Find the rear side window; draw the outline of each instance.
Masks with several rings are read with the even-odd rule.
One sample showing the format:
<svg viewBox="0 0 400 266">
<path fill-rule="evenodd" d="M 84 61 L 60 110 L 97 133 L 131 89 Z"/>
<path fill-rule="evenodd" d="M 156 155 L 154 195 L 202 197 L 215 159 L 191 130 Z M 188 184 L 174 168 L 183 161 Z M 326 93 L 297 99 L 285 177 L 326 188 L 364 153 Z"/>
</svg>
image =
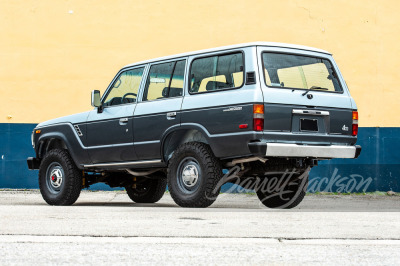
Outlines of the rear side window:
<svg viewBox="0 0 400 266">
<path fill-rule="evenodd" d="M 173 97 L 182 96 L 183 90 L 183 82 L 185 67 L 185 59 L 180 61 L 176 61 L 158 64 L 152 65 L 147 79 L 143 101 L 145 101 Z"/>
<path fill-rule="evenodd" d="M 228 54 L 200 58 L 193 60 L 190 72 L 190 85 L 189 92 L 194 93 L 220 90 L 238 88 L 243 85 L 243 77 L 244 73 L 243 66 L 244 64 L 243 55 L 240 51 L 236 53 Z"/>
<path fill-rule="evenodd" d="M 262 57 L 264 69 L 265 82 L 267 86 L 274 87 L 297 89 L 307 89 L 320 91 L 339 92 L 343 91 L 340 85 L 338 77 L 330 61 L 326 59 L 316 57 L 297 55 L 274 53 L 268 53 L 262 53 Z"/>
</svg>

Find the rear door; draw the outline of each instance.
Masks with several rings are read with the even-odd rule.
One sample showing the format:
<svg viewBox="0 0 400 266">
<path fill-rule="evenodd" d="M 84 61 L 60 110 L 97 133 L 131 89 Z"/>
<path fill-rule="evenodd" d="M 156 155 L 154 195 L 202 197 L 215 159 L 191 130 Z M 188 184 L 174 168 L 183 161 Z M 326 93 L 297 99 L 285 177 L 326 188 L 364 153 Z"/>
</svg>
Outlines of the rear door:
<svg viewBox="0 0 400 266">
<path fill-rule="evenodd" d="M 285 48 L 265 47 L 257 47 L 262 90 L 264 95 L 265 112 L 264 119 L 264 138 L 270 141 L 318 144 L 349 144 L 355 142 L 355 138 L 351 136 L 352 132 L 352 103 L 348 90 L 331 55 L 309 51 Z"/>
<path fill-rule="evenodd" d="M 142 99 L 137 105 L 134 116 L 134 138 L 135 150 L 140 160 L 153 159 L 161 159 L 161 138 L 166 130 L 169 128 L 180 125 L 181 115 L 181 109 L 184 87 L 184 76 L 186 64 L 186 58 L 166 61 L 151 64 L 142 95 Z"/>
</svg>

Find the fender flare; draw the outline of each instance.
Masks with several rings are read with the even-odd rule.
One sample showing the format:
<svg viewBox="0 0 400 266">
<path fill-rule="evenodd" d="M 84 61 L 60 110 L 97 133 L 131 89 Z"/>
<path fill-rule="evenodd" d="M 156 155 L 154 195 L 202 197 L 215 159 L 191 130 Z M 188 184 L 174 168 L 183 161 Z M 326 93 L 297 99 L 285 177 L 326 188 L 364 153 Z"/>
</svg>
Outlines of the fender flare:
<svg viewBox="0 0 400 266">
<path fill-rule="evenodd" d="M 78 168 L 82 169 L 81 164 L 82 164 L 89 160 L 88 154 L 80 139 L 76 139 L 78 138 L 71 124 L 67 124 L 69 129 L 63 128 L 63 130 L 72 130 L 73 141 L 66 136 L 66 132 L 61 132 L 60 130 L 47 132 L 43 133 L 38 139 L 37 143 L 39 143 L 36 153 L 39 155 L 39 153 L 43 147 L 43 143 L 51 139 L 57 139 L 63 141 L 63 142 L 67 148 L 70 155 Z M 53 126 L 61 126 L 60 124 Z M 75 142 L 77 143 L 70 143 Z M 63 125 L 66 126 L 66 124 Z"/>
<path fill-rule="evenodd" d="M 169 127 L 163 134 L 161 138 L 160 153 L 163 162 L 165 162 L 166 161 L 164 157 L 164 148 L 166 139 L 173 133 L 179 130 L 196 130 L 202 133 L 202 134 L 210 145 L 210 146 L 213 151 L 213 148 L 211 144 L 212 140 L 211 135 L 205 127 L 199 124 L 195 123 L 182 123 L 182 124 Z"/>
</svg>

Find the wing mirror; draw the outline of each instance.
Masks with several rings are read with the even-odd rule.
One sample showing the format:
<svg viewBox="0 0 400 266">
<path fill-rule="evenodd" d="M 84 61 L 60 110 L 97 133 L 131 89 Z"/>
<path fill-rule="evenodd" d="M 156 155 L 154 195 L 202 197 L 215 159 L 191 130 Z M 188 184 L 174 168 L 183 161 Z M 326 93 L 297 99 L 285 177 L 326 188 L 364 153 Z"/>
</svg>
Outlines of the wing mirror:
<svg viewBox="0 0 400 266">
<path fill-rule="evenodd" d="M 100 91 L 98 90 L 93 90 L 91 93 L 91 104 L 93 107 L 97 107 L 98 109 L 97 108 L 98 113 L 102 113 L 103 109 L 103 106 L 101 105 L 100 98 Z"/>
<path fill-rule="evenodd" d="M 94 107 L 99 107 L 100 105 L 100 91 L 98 90 L 93 90 L 91 93 L 91 105 Z"/>
</svg>

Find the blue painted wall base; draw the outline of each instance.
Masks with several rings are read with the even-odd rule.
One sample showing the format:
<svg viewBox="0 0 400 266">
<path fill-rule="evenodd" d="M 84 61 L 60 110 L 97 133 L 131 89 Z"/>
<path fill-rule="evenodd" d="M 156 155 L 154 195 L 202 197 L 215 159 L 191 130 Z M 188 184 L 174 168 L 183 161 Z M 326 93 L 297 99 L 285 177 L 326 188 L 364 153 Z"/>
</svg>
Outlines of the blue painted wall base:
<svg viewBox="0 0 400 266">
<path fill-rule="evenodd" d="M 357 144 L 361 145 L 363 149 L 361 155 L 358 159 L 336 159 L 322 162 L 316 167 L 311 170 L 310 177 L 309 190 L 313 192 L 328 190 L 344 192 L 343 189 L 350 189 L 355 182 L 356 185 L 370 183 L 368 186 L 355 187 L 351 192 L 374 191 L 393 191 L 400 192 L 400 128 L 376 128 L 368 127 L 359 129 L 359 135 Z M 31 133 L 36 124 L 20 124 L 2 123 L 0 126 L 0 188 L 29 189 L 34 189 L 38 188 L 38 171 L 29 171 L 26 162 L 26 158 L 35 155 L 31 143 Z M 107 185 L 101 184 L 96 184 L 90 189 L 103 190 L 112 190 Z M 231 185 L 224 185 L 222 191 L 227 191 Z"/>
</svg>

